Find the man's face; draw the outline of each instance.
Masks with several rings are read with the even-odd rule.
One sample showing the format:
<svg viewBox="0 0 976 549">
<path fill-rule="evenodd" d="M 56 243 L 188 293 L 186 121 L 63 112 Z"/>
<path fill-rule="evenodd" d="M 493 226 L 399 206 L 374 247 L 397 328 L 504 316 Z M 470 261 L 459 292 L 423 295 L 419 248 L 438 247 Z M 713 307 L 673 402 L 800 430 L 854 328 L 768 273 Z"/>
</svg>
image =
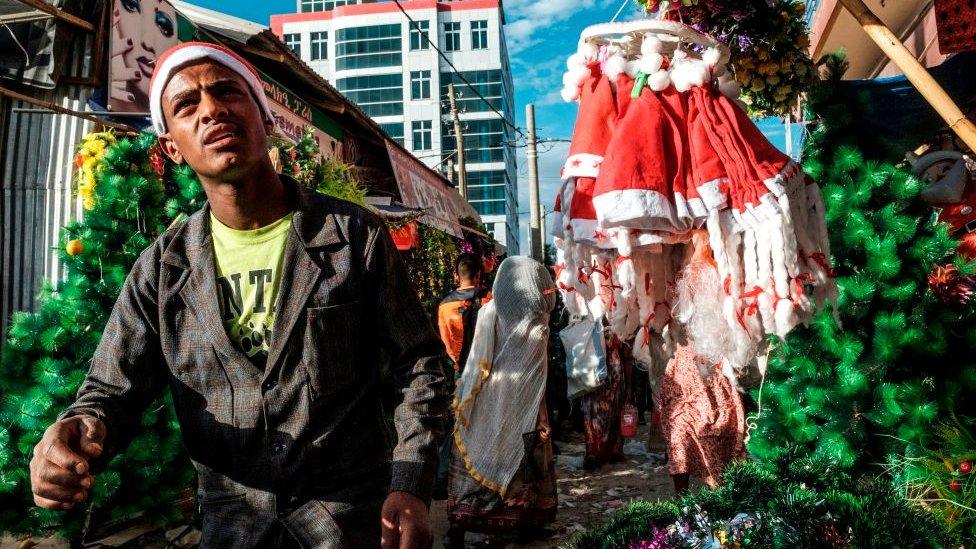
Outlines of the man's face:
<svg viewBox="0 0 976 549">
<path fill-rule="evenodd" d="M 203 61 L 180 69 L 165 87 L 162 98 L 162 108 L 168 131 L 158 139 L 166 154 L 176 163 L 186 162 L 200 177 L 231 182 L 237 180 L 254 166 L 267 160 L 267 137 L 273 127 L 264 121 L 261 110 L 243 78 L 221 64 L 210 61 Z"/>
</svg>

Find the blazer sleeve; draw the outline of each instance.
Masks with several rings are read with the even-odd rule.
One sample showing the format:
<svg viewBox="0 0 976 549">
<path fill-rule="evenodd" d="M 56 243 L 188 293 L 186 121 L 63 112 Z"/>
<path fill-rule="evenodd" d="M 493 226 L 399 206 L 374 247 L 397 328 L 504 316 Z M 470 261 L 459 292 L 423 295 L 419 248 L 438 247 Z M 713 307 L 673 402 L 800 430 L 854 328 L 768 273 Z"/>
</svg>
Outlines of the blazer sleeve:
<svg viewBox="0 0 976 549">
<path fill-rule="evenodd" d="M 159 396 L 165 385 L 164 368 L 158 328 L 158 302 L 157 283 L 158 262 L 157 243 L 142 254 L 127 277 L 111 313 L 100 342 L 93 356 L 92 365 L 77 394 L 75 401 L 60 415 L 59 419 L 80 415 L 88 415 L 101 419 L 107 426 L 106 451 L 98 462 L 105 463 L 114 455 L 123 451 L 136 434 L 144 411 L 153 400 Z"/>
<path fill-rule="evenodd" d="M 366 281 L 382 340 L 390 358 L 390 365 L 396 387 L 403 398 L 394 415 L 398 440 L 393 452 L 391 491 L 402 491 L 414 494 L 428 503 L 438 463 L 438 449 L 443 438 L 445 421 L 449 410 L 449 399 L 445 371 L 446 358 L 443 346 L 409 279 L 407 271 L 385 227 L 378 221 L 370 227 L 366 256 Z"/>
</svg>

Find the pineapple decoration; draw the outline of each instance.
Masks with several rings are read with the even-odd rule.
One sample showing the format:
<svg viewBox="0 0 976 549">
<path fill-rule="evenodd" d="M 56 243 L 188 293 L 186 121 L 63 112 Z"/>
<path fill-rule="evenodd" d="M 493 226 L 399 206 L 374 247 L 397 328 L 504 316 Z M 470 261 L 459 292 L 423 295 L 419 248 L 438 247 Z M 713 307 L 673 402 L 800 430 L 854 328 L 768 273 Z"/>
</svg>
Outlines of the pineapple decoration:
<svg viewBox="0 0 976 549">
<path fill-rule="evenodd" d="M 800 0 L 740 0 L 733 2 L 724 0 L 636 0 L 649 13 L 659 13 L 666 19 L 684 22 L 697 30 L 711 35 L 729 46 L 731 56 L 729 67 L 741 89 L 740 99 L 748 106 L 749 115 L 754 118 L 786 115 L 797 107 L 800 96 L 816 78 L 816 70 L 808 52 L 810 43 L 804 18 L 805 6 Z"/>
</svg>

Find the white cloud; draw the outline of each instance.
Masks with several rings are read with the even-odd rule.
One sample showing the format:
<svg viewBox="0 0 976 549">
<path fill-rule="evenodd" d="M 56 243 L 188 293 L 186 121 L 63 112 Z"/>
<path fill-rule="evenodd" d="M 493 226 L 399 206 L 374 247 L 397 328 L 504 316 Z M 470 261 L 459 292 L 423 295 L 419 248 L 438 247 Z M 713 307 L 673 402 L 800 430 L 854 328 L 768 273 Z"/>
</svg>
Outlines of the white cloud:
<svg viewBox="0 0 976 549">
<path fill-rule="evenodd" d="M 506 41 L 510 50 L 517 53 L 525 50 L 538 41 L 533 39 L 532 36 L 537 29 L 535 24 L 528 19 L 523 19 L 507 24 L 505 28 Z"/>
<path fill-rule="evenodd" d="M 548 214 L 544 222 L 546 233 L 544 237 L 544 242 L 552 242 L 548 234 L 551 230 L 552 210 L 557 192 L 561 186 L 560 171 L 568 154 L 569 143 L 558 142 L 540 144 L 538 162 L 540 186 L 540 202 L 543 209 L 543 215 Z M 520 247 L 522 255 L 528 255 L 530 251 L 528 243 L 528 231 L 530 224 L 529 182 L 526 153 L 528 149 L 520 148 L 517 154 L 518 165 L 519 215 L 519 231 Z"/>
<path fill-rule="evenodd" d="M 579 15 L 583 11 L 598 7 L 602 8 L 617 3 L 617 0 L 510 0 L 506 5 L 506 11 L 509 17 L 509 23 L 505 26 L 506 38 L 510 51 L 516 54 L 539 42 L 534 36 L 538 32 L 552 31 L 552 26 Z"/>
</svg>

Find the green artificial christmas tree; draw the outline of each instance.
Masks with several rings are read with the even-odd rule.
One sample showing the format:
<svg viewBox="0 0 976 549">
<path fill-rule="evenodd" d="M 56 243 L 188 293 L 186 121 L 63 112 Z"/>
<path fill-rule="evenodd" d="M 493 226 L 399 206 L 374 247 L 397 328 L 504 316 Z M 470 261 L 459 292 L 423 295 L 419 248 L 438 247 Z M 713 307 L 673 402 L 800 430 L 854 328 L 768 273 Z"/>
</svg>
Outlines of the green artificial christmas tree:
<svg viewBox="0 0 976 549">
<path fill-rule="evenodd" d="M 840 293 L 836 306 L 825 311 L 808 327 L 798 329 L 772 351 L 764 385 L 752 394 L 761 407 L 748 445 L 752 456 L 769 463 L 789 454 L 832 460 L 855 478 L 880 472 L 885 466 L 930 445 L 938 423 L 956 415 L 973 416 L 974 399 L 963 397 L 976 387 L 976 364 L 970 351 L 976 344 L 976 328 L 972 315 L 947 306 L 928 290 L 927 277 L 935 265 L 953 261 L 962 274 L 973 274 L 974 266 L 955 256 L 957 244 L 944 224 L 933 222 L 931 209 L 917 198 L 925 183 L 896 165 L 890 147 L 877 136 L 860 133 L 856 121 L 871 109 L 863 100 L 851 101 L 842 95 L 839 81 L 847 65 L 840 55 L 825 60 L 825 79 L 809 93 L 807 108 L 816 125 L 805 147 L 804 169 L 822 186 L 835 270 Z"/>
<path fill-rule="evenodd" d="M 166 189 L 154 134 L 105 145 L 104 157 L 98 160 L 92 196 L 87 195 L 84 219 L 68 224 L 61 233 L 61 257 L 67 274 L 63 280 L 47 284 L 39 297 L 39 312 L 14 314 L 2 359 L 0 428 L 0 530 L 35 535 L 55 529 L 70 539 L 79 540 L 89 524 L 143 513 L 148 520 L 163 521 L 173 518 L 174 507 L 158 503 L 172 501 L 192 483 L 192 471 L 183 455 L 178 427 L 165 399 L 152 405 L 143 420 L 144 433 L 134 440 L 128 452 L 113 459 L 106 470 L 97 475 L 89 504 L 68 512 L 49 511 L 33 507 L 28 466 L 33 449 L 47 427 L 73 398 L 86 373 L 103 329 L 128 272 L 139 255 L 176 215 L 190 213 L 202 204 L 202 188 L 191 171 L 181 168 L 171 169 L 171 189 Z"/>
<path fill-rule="evenodd" d="M 638 501 L 621 510 L 603 525 L 580 533 L 572 541 L 570 546 L 579 549 L 694 549 L 705 547 L 818 548 L 938 548 L 945 547 L 948 539 L 944 525 L 938 518 L 906 501 L 887 478 L 867 479 L 857 482 L 831 461 L 802 455 L 794 448 L 769 465 L 747 461 L 730 465 L 723 474 L 722 485 L 714 490 L 706 488 L 671 501 L 657 502 Z"/>
<path fill-rule="evenodd" d="M 154 134 L 118 140 L 110 133 L 88 135 L 78 149 L 78 190 L 86 209 L 82 220 L 68 224 L 62 231 L 60 253 L 66 272 L 64 279 L 47 283 L 39 297 L 39 311 L 14 314 L 0 366 L 0 532 L 37 535 L 54 531 L 78 544 L 92 525 L 138 516 L 157 524 L 177 519 L 179 511 L 172 503 L 193 485 L 193 471 L 184 454 L 178 426 L 168 395 L 149 406 L 142 420 L 143 432 L 97 476 L 89 502 L 69 512 L 49 511 L 33 507 L 28 465 L 34 446 L 59 413 L 71 403 L 90 366 L 91 359 L 127 274 L 142 251 L 168 227 L 201 208 L 206 198 L 197 176 L 187 165 L 174 166 L 161 154 Z M 292 175 L 307 187 L 363 205 L 365 192 L 350 175 L 347 166 L 320 158 L 311 136 L 293 145 L 274 138 L 270 142 L 283 172 Z"/>
</svg>

